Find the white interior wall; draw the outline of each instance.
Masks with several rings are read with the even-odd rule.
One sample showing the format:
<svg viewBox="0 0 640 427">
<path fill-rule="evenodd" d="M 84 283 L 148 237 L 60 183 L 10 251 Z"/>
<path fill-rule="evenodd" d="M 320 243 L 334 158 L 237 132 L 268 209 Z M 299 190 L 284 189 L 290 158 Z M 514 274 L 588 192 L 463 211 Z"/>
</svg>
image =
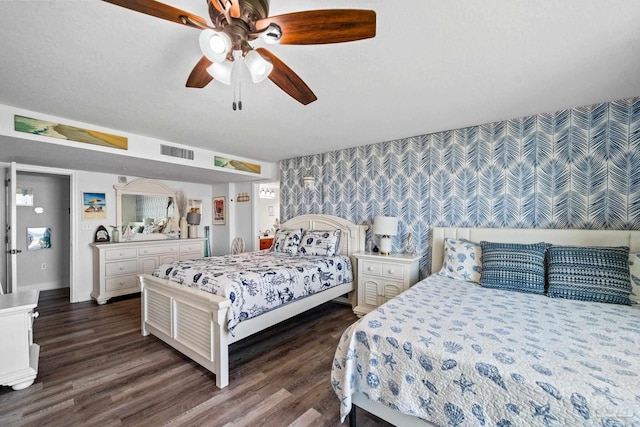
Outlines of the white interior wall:
<svg viewBox="0 0 640 427">
<path fill-rule="evenodd" d="M 251 182 L 233 184 L 234 191 L 231 204 L 234 209 L 234 214 L 230 217 L 232 221 L 231 227 L 232 233 L 231 239 L 239 237 L 245 240 L 245 251 L 250 251 L 255 250 L 256 246 L 253 240 L 254 233 L 253 228 L 252 207 L 255 200 L 252 194 L 252 190 L 253 186 Z M 238 201 L 238 194 L 244 194 L 249 195 L 249 201 Z"/>
</svg>

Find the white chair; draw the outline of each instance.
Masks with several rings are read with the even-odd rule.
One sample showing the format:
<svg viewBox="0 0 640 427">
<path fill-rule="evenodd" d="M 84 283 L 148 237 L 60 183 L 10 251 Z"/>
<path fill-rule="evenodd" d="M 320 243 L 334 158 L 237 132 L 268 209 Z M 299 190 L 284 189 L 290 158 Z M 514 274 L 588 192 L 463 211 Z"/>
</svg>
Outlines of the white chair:
<svg viewBox="0 0 640 427">
<path fill-rule="evenodd" d="M 245 244 L 244 239 L 240 237 L 237 237 L 233 239 L 231 247 L 231 254 L 236 254 L 244 252 L 245 248 Z"/>
</svg>

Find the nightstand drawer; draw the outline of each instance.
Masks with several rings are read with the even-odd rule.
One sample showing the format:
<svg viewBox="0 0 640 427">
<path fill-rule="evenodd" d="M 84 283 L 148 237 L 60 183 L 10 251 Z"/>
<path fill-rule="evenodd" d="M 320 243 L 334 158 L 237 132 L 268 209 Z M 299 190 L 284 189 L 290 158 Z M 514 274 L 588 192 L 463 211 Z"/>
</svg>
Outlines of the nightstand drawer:
<svg viewBox="0 0 640 427">
<path fill-rule="evenodd" d="M 138 287 L 137 278 L 134 274 L 133 276 L 127 276 L 110 278 L 105 280 L 105 289 L 108 291 L 115 291 L 129 288 L 133 288 Z"/>
<path fill-rule="evenodd" d="M 365 274 L 382 275 L 382 265 L 380 262 L 368 261 L 365 260 L 360 262 L 362 262 L 362 272 Z"/>
<path fill-rule="evenodd" d="M 382 263 L 382 273 L 383 277 L 395 278 L 402 280 L 404 276 L 404 265 L 397 264 L 391 263 Z"/>
<path fill-rule="evenodd" d="M 137 271 L 137 259 L 127 261 L 106 263 L 105 268 L 105 276 L 110 276 L 130 274 L 136 275 Z"/>
<path fill-rule="evenodd" d="M 105 260 L 108 261 L 131 258 L 135 258 L 137 255 L 137 250 L 134 248 L 123 248 L 119 249 L 109 250 L 105 251 Z"/>
</svg>

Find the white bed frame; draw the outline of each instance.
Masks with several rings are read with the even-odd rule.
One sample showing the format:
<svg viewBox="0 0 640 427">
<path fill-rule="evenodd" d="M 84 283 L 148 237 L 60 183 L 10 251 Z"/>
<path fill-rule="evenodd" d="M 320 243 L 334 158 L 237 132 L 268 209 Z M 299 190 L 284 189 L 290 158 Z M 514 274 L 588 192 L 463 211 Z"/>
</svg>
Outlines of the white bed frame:
<svg viewBox="0 0 640 427">
<path fill-rule="evenodd" d="M 527 243 L 544 242 L 559 245 L 598 246 L 628 246 L 631 252 L 640 252 L 640 231 L 602 230 L 546 229 L 506 229 L 484 228 L 443 228 L 435 227 L 432 236 L 431 270 L 432 274 L 437 272 L 441 269 L 444 257 L 444 239 L 448 237 L 456 239 L 466 239 L 474 242 L 487 241 L 513 243 Z M 416 427 L 435 426 L 432 423 L 394 411 L 387 406 L 370 400 L 360 393 L 354 393 L 352 400 L 353 404 L 372 414 L 396 426 Z M 355 421 L 351 419 L 350 427 L 355 427 Z"/>
<path fill-rule="evenodd" d="M 281 224 L 281 229 L 287 230 L 291 229 L 342 230 L 339 254 L 351 256 L 354 277 L 353 282 L 340 285 L 302 299 L 240 323 L 231 335 L 227 328 L 227 316 L 231 302 L 226 298 L 184 286 L 146 274 L 138 276 L 141 292 L 141 323 L 143 336 L 154 335 L 215 374 L 217 387 L 224 388 L 229 384 L 228 346 L 233 343 L 319 305 L 353 291 L 357 282 L 354 253 L 365 250 L 365 234 L 368 226 L 354 224 L 336 216 L 311 214 L 299 216 Z"/>
</svg>

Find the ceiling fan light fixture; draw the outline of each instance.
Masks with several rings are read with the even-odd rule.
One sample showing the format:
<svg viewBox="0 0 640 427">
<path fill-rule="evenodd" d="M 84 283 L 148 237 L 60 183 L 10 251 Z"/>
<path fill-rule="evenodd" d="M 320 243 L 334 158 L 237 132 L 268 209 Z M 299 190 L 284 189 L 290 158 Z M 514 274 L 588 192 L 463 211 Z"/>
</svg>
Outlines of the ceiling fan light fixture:
<svg viewBox="0 0 640 427">
<path fill-rule="evenodd" d="M 218 32 L 211 29 L 205 29 L 200 33 L 199 40 L 200 49 L 204 55 L 210 60 L 214 62 L 223 62 L 226 58 L 227 54 L 232 50 L 232 42 L 230 37 L 224 32 Z"/>
<path fill-rule="evenodd" d="M 230 85 L 231 81 L 231 77 L 233 68 L 233 62 L 225 60 L 221 62 L 215 62 L 207 68 L 207 72 L 217 80 L 226 85 Z"/>
<path fill-rule="evenodd" d="M 262 81 L 269 76 L 273 69 L 273 64 L 262 57 L 260 54 L 253 50 L 250 50 L 245 56 L 245 63 L 247 66 L 251 75 L 252 80 L 254 83 L 258 83 Z"/>
</svg>

